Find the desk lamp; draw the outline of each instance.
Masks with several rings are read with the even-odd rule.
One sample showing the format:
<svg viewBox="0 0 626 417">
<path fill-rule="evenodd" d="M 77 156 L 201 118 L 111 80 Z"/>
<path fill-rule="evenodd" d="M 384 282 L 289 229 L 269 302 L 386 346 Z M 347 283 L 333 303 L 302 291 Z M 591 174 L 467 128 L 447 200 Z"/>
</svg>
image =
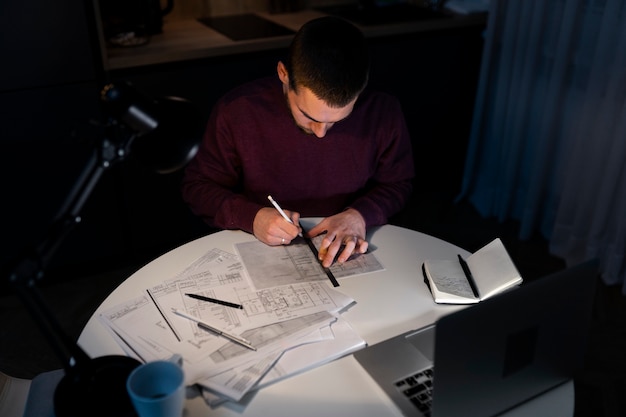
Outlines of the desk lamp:
<svg viewBox="0 0 626 417">
<path fill-rule="evenodd" d="M 203 127 L 202 119 L 192 103 L 181 98 L 171 97 L 152 99 L 142 95 L 128 83 L 106 85 L 101 92 L 100 99 L 108 119 L 106 130 L 110 137 L 101 140 L 48 232 L 40 244 L 30 249 L 15 261 L 9 277 L 9 281 L 57 355 L 64 365 L 65 374 L 56 388 L 54 396 L 54 409 L 56 417 L 95 416 L 99 417 L 134 416 L 135 413 L 125 388 L 126 379 L 132 369 L 139 365 L 138 361 L 128 356 L 116 355 L 91 358 L 67 335 L 50 310 L 36 286 L 59 244 L 73 227 L 81 221 L 80 211 L 99 179 L 106 170 L 132 153 L 139 160 L 158 173 L 171 173 L 181 168 L 196 154 Z"/>
</svg>

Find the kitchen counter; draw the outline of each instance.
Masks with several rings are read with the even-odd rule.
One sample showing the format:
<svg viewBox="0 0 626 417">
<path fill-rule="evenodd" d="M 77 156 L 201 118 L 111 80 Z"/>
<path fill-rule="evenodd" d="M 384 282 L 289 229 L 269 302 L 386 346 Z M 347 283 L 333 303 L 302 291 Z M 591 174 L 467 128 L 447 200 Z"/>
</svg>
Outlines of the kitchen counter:
<svg viewBox="0 0 626 417">
<path fill-rule="evenodd" d="M 289 44 L 292 35 L 273 36 L 242 40 L 234 40 L 195 19 L 166 21 L 163 25 L 163 34 L 153 35 L 146 45 L 126 48 L 109 46 L 104 49 L 103 61 L 105 70 L 114 70 L 227 55 L 283 48 Z M 451 15 L 445 18 L 401 22 L 395 23 L 358 25 L 366 37 L 381 37 L 428 31 L 451 29 L 486 24 L 486 14 L 475 15 Z M 254 13 L 258 16 L 292 30 L 296 31 L 307 21 L 326 14 L 315 10 L 305 10 L 300 12 L 275 14 L 265 13 Z"/>
</svg>

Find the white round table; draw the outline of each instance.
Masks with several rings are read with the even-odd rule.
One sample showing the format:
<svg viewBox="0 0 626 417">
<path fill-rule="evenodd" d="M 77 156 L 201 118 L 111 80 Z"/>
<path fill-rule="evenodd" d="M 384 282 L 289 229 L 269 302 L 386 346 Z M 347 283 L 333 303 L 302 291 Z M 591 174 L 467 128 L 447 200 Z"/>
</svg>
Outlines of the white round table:
<svg viewBox="0 0 626 417">
<path fill-rule="evenodd" d="M 441 316 L 464 307 L 439 305 L 435 304 L 423 280 L 421 269 L 422 262 L 428 258 L 456 258 L 458 253 L 467 257 L 468 252 L 442 240 L 422 233 L 390 225 L 386 225 L 369 231 L 370 248 L 385 270 L 338 279 L 341 286 L 335 288 L 357 301 L 343 316 L 368 344 L 373 344 L 404 332 L 431 324 Z M 340 359 L 273 384 L 254 393 L 247 403 L 226 403 L 213 409 L 200 397 L 187 399 L 185 417 L 208 416 L 282 416 L 317 417 L 327 415 L 338 416 L 402 416 L 399 411 L 353 357 L 349 355 Z M 78 340 L 80 346 L 92 357 L 125 353 L 98 320 L 99 313 L 130 298 L 151 286 L 173 277 L 209 250 L 215 248 L 235 253 L 234 244 L 255 239 L 252 235 L 239 231 L 221 231 L 190 242 L 160 256 L 137 271 L 112 292 L 98 308 L 85 327 Z M 571 415 L 573 411 L 573 384 L 568 385 L 558 395 L 558 415 Z M 303 226 L 308 230 L 318 219 L 302 219 Z M 547 398 L 539 410 L 554 404 L 556 400 Z"/>
</svg>

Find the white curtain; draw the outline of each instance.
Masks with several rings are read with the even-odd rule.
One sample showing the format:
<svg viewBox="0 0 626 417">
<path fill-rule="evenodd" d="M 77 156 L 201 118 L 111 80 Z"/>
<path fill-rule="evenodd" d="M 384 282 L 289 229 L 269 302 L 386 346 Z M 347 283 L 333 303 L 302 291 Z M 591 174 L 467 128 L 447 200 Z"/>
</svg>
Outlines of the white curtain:
<svg viewBox="0 0 626 417">
<path fill-rule="evenodd" d="M 460 198 L 466 197 L 484 217 L 496 217 L 500 220 L 515 219 L 520 222 L 520 239 L 526 239 L 539 230 L 549 241 L 551 252 L 571 265 L 595 257 L 600 259 L 603 280 L 608 284 L 619 284 L 626 290 L 626 0 L 491 0 L 490 10 L 470 142 Z"/>
</svg>

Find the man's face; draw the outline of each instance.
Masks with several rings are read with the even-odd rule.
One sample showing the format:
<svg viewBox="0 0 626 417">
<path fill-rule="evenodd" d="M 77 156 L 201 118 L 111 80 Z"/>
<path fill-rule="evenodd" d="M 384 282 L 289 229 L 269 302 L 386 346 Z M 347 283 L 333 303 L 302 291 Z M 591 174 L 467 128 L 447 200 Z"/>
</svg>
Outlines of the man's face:
<svg viewBox="0 0 626 417">
<path fill-rule="evenodd" d="M 283 84 L 284 91 L 287 103 L 295 122 L 298 127 L 308 134 L 313 134 L 319 138 L 323 138 L 331 127 L 336 123 L 348 117 L 353 109 L 356 99 L 344 107 L 338 108 L 329 107 L 326 103 L 314 95 L 311 90 L 305 87 L 299 87 L 297 93 L 289 88 L 287 84 Z"/>
</svg>

